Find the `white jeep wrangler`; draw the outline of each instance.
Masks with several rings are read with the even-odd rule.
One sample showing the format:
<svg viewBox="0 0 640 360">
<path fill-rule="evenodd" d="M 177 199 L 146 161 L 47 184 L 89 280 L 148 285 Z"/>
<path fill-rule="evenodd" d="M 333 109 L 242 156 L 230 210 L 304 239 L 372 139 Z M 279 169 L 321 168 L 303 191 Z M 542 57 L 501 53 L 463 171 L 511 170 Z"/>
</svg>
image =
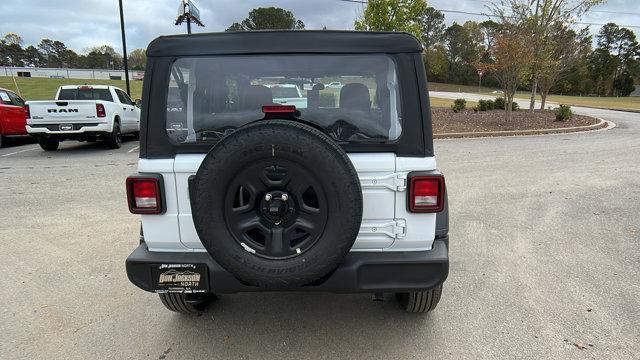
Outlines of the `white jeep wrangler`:
<svg viewBox="0 0 640 360">
<path fill-rule="evenodd" d="M 259 291 L 318 291 L 342 293 L 372 293 L 378 300 L 386 293 L 393 293 L 408 312 L 423 312 L 435 309 L 448 273 L 448 214 L 444 177 L 435 167 L 430 110 L 420 41 L 409 34 L 329 31 L 268 31 L 159 37 L 150 44 L 144 83 L 139 172 L 126 180 L 130 212 L 143 215 L 140 244 L 125 262 L 130 282 L 147 291 L 159 293 L 162 303 L 170 310 L 185 313 L 201 312 L 218 294 Z M 305 83 L 306 105 L 277 104 L 271 91 L 276 84 Z M 322 85 L 339 80 L 344 86 L 337 88 Z"/>
</svg>

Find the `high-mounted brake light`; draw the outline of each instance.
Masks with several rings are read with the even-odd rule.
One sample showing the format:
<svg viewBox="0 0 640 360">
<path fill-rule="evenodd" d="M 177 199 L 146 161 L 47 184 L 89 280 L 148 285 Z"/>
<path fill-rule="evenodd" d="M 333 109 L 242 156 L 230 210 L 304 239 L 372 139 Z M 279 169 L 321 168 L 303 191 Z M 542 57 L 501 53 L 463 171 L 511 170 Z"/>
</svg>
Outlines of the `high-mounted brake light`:
<svg viewBox="0 0 640 360">
<path fill-rule="evenodd" d="M 265 113 L 295 113 L 296 109 L 295 105 L 264 105 L 266 106 L 262 106 L 262 112 Z"/>
<path fill-rule="evenodd" d="M 97 117 L 106 117 L 106 113 L 105 108 L 103 104 L 97 103 L 96 106 L 96 111 Z"/>
<path fill-rule="evenodd" d="M 444 197 L 445 187 L 444 176 L 440 175 L 418 175 L 410 177 L 409 205 L 409 209 L 411 212 L 434 213 L 442 211 L 444 207 Z"/>
<path fill-rule="evenodd" d="M 132 176 L 126 179 L 126 183 L 128 203 L 130 212 L 134 214 L 159 214 L 163 212 L 163 208 L 161 188 L 161 177 L 159 176 Z"/>
<path fill-rule="evenodd" d="M 83 85 L 78 87 L 80 88 L 78 89 L 85 90 L 89 90 L 94 88 L 91 86 Z"/>
</svg>

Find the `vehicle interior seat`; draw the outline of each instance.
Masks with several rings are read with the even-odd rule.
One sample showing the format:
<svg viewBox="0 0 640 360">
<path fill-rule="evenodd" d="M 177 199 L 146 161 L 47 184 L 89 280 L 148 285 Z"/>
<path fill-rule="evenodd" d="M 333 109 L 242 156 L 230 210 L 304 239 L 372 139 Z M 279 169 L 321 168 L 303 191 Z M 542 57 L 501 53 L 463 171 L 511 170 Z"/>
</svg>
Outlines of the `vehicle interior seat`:
<svg viewBox="0 0 640 360">
<path fill-rule="evenodd" d="M 339 103 L 339 107 L 342 109 L 363 111 L 367 112 L 371 110 L 371 103 L 369 91 L 366 85 L 359 83 L 350 83 L 343 86 L 340 92 Z"/>
</svg>

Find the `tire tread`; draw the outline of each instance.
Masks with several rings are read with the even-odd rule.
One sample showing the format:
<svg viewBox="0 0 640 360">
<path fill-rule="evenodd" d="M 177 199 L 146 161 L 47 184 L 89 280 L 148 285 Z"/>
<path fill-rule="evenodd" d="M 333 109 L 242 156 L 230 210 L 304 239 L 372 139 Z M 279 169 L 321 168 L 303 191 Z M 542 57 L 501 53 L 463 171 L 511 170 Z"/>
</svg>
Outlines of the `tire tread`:
<svg viewBox="0 0 640 360">
<path fill-rule="evenodd" d="M 396 297 L 402 308 L 409 313 L 421 313 L 433 311 L 438 304 L 441 297 L 443 285 L 441 284 L 427 290 L 411 292 L 406 292 L 396 293 Z"/>
<path fill-rule="evenodd" d="M 160 293 L 158 294 L 163 305 L 168 309 L 174 312 L 185 314 L 199 314 L 215 299 L 215 295 L 209 294 L 204 295 L 203 299 L 196 301 L 196 305 L 187 302 L 186 298 L 187 294 L 181 293 Z"/>
</svg>

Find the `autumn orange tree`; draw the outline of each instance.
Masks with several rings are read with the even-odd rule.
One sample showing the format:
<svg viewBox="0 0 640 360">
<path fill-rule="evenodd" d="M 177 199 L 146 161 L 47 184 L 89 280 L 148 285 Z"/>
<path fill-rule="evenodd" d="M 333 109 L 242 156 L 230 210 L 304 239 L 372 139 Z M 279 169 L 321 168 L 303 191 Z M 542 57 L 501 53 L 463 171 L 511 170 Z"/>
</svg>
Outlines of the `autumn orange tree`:
<svg viewBox="0 0 640 360">
<path fill-rule="evenodd" d="M 534 111 L 536 92 L 541 71 L 545 64 L 552 55 L 554 49 L 546 44 L 553 40 L 553 32 L 559 24 L 568 26 L 573 24 L 594 6 L 602 3 L 607 0 L 495 0 L 488 6 L 494 16 L 501 18 L 501 22 L 514 23 L 526 25 L 530 34 L 529 43 L 533 53 L 530 58 L 531 86 L 530 111 Z"/>
<path fill-rule="evenodd" d="M 503 89 L 505 98 L 505 120 L 510 121 L 512 118 L 512 109 L 514 96 L 518 87 L 522 82 L 525 76 L 533 54 L 530 44 L 530 36 L 525 27 L 515 24 L 503 24 L 502 28 L 495 36 L 494 44 L 491 51 L 493 63 L 490 65 Z"/>
</svg>

